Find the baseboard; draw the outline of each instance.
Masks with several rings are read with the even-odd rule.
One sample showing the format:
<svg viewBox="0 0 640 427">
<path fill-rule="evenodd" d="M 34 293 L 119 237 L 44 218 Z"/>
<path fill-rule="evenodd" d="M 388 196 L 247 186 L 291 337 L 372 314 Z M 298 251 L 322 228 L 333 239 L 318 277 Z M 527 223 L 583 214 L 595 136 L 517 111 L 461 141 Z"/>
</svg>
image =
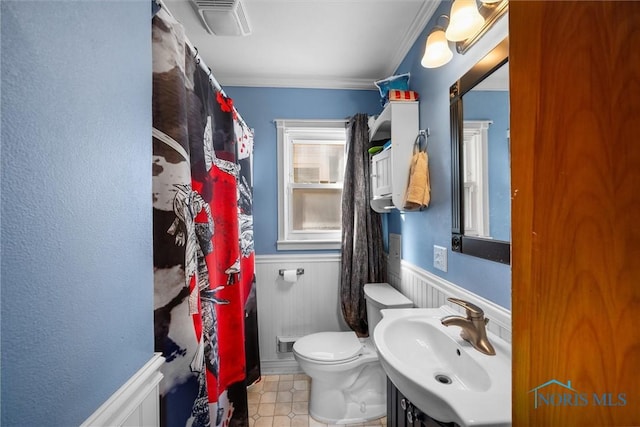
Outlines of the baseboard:
<svg viewBox="0 0 640 427">
<path fill-rule="evenodd" d="M 133 425 L 146 426 L 159 425 L 159 415 L 158 386 L 163 377 L 160 368 L 165 360 L 160 353 L 155 353 L 153 357 L 88 418 L 80 427 L 92 427 Z"/>
<path fill-rule="evenodd" d="M 262 374 L 266 375 L 295 374 L 303 372 L 299 365 L 295 359 L 283 359 L 281 360 L 261 360 L 260 365 Z"/>
</svg>

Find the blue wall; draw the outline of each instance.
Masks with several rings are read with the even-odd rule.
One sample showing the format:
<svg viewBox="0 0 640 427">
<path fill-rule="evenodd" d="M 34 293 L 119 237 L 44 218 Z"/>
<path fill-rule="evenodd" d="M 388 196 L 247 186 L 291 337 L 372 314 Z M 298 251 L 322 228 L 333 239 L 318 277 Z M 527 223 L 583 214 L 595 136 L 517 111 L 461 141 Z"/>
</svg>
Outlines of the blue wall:
<svg viewBox="0 0 640 427">
<path fill-rule="evenodd" d="M 430 207 L 422 212 L 401 213 L 394 211 L 383 220 L 384 233 L 402 233 L 402 257 L 408 262 L 438 275 L 502 306 L 510 309 L 511 285 L 511 271 L 509 266 L 457 253 L 450 251 L 451 229 L 451 166 L 449 115 L 449 86 L 507 35 L 507 20 L 503 19 L 465 55 L 454 54 L 454 60 L 439 69 L 425 69 L 420 64 L 426 38 L 437 16 L 449 13 L 450 3 L 445 1 L 441 6 L 398 68 L 397 73 L 411 72 L 410 87 L 420 93 L 420 128 L 429 128 L 431 132 L 429 148 L 432 195 Z M 256 254 L 276 254 L 277 226 L 277 184 L 276 129 L 273 120 L 283 118 L 333 119 L 347 117 L 359 112 L 379 114 L 381 110 L 378 91 L 261 88 L 251 87 L 224 87 L 250 127 L 255 128 L 254 203 L 254 218 Z M 448 273 L 433 268 L 433 244 L 448 247 Z"/>
<path fill-rule="evenodd" d="M 509 128 L 509 91 L 471 91 L 464 95 L 464 120 L 489 120 L 493 121 L 488 130 L 488 156 L 489 178 L 490 235 L 495 239 L 509 241 L 510 237 L 511 221 L 510 208 L 510 157 L 509 142 L 507 135 Z"/>
<path fill-rule="evenodd" d="M 452 61 L 442 67 L 434 69 L 423 68 L 420 63 L 428 33 L 436 24 L 435 19 L 443 14 L 449 15 L 450 3 L 445 1 L 434 14 L 432 19 L 398 68 L 397 73 L 411 72 L 410 88 L 420 94 L 420 129 L 429 128 L 431 133 L 428 146 L 431 187 L 431 204 L 425 211 L 400 214 L 397 210 L 388 214 L 386 227 L 389 232 L 402 234 L 402 258 L 411 263 L 507 308 L 511 307 L 511 271 L 509 266 L 457 253 L 451 251 L 451 164 L 449 114 L 449 87 L 507 35 L 507 18 L 503 19 L 464 55 L 454 54 Z M 448 272 L 437 271 L 433 266 L 433 245 L 448 247 Z"/>
<path fill-rule="evenodd" d="M 2 116 L 1 259 L 1 342 L 2 346 L 1 423 L 7 426 L 78 426 L 150 359 L 153 353 L 153 293 L 151 171 L 151 70 L 150 5 L 148 1 L 93 2 L 33 2 L 1 1 L 1 112 Z"/>
<path fill-rule="evenodd" d="M 245 87 L 224 87 L 225 93 L 234 100 L 234 104 L 250 127 L 255 128 L 254 181 L 254 234 L 256 255 L 284 253 L 275 249 L 278 231 L 277 138 L 275 119 L 343 119 L 358 113 L 379 114 L 381 110 L 379 94 L 377 90 L 339 90 Z M 285 253 L 294 253 L 292 250 Z"/>
</svg>

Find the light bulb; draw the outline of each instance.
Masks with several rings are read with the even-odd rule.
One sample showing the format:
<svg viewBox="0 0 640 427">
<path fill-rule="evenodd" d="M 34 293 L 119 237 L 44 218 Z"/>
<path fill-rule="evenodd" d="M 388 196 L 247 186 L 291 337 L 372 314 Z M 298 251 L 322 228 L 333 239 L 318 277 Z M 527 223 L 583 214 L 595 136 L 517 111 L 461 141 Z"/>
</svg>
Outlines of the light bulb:
<svg viewBox="0 0 640 427">
<path fill-rule="evenodd" d="M 438 28 L 430 33 L 427 40 L 423 57 L 421 61 L 421 65 L 426 68 L 437 68 L 447 63 L 452 59 L 453 53 L 449 47 L 448 42 L 445 36 L 445 32 L 442 28 Z"/>
<path fill-rule="evenodd" d="M 450 21 L 446 31 L 446 38 L 451 41 L 462 41 L 476 34 L 481 28 L 484 23 L 484 19 L 479 12 L 475 0 L 455 0 L 451 8 Z"/>
</svg>

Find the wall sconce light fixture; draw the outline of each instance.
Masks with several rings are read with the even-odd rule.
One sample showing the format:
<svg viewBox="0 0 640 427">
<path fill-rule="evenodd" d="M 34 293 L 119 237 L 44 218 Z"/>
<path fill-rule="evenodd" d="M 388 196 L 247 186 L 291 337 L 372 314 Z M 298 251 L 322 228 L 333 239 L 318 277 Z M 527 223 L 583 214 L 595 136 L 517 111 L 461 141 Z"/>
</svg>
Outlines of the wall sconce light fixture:
<svg viewBox="0 0 640 427">
<path fill-rule="evenodd" d="M 453 53 L 450 48 L 445 33 L 445 29 L 440 26 L 435 26 L 427 38 L 424 55 L 421 61 L 421 65 L 426 68 L 436 68 L 446 64 L 452 59 Z M 437 19 L 444 18 L 448 19 L 446 15 L 442 15 Z"/>
<path fill-rule="evenodd" d="M 446 30 L 446 36 L 448 40 L 456 42 L 465 40 L 479 31 L 483 25 L 485 20 L 480 14 L 475 0 L 454 0 L 450 13 L 450 23 Z"/>
<path fill-rule="evenodd" d="M 444 65 L 450 61 L 453 55 L 448 45 L 448 41 L 456 42 L 456 51 L 462 55 L 488 31 L 499 18 L 508 10 L 508 0 L 482 0 L 479 9 L 475 0 L 454 0 L 450 12 L 451 19 L 445 15 L 441 15 L 436 21 L 436 26 L 432 30 L 427 38 L 424 54 L 420 64 L 426 68 L 435 68 Z M 438 20 L 444 16 L 449 22 L 446 28 L 437 24 Z"/>
</svg>

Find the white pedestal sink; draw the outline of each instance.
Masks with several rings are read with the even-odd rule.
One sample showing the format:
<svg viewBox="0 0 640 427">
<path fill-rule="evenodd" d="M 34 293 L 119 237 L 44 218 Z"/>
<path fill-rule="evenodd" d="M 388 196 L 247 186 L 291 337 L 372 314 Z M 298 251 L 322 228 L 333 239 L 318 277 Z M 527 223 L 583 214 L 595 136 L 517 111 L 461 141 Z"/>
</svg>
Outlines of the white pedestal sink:
<svg viewBox="0 0 640 427">
<path fill-rule="evenodd" d="M 439 320 L 443 317 L 455 313 L 447 307 L 437 309 L 404 309 L 382 310 L 383 318 L 374 330 L 374 339 L 381 364 L 387 375 L 396 386 L 412 403 L 434 419 L 445 422 L 454 422 L 462 426 L 490 426 L 495 427 L 511 425 L 511 346 L 493 334 L 487 334 L 496 351 L 496 355 L 488 356 L 478 351 L 460 337 L 460 327 L 444 327 Z"/>
</svg>

